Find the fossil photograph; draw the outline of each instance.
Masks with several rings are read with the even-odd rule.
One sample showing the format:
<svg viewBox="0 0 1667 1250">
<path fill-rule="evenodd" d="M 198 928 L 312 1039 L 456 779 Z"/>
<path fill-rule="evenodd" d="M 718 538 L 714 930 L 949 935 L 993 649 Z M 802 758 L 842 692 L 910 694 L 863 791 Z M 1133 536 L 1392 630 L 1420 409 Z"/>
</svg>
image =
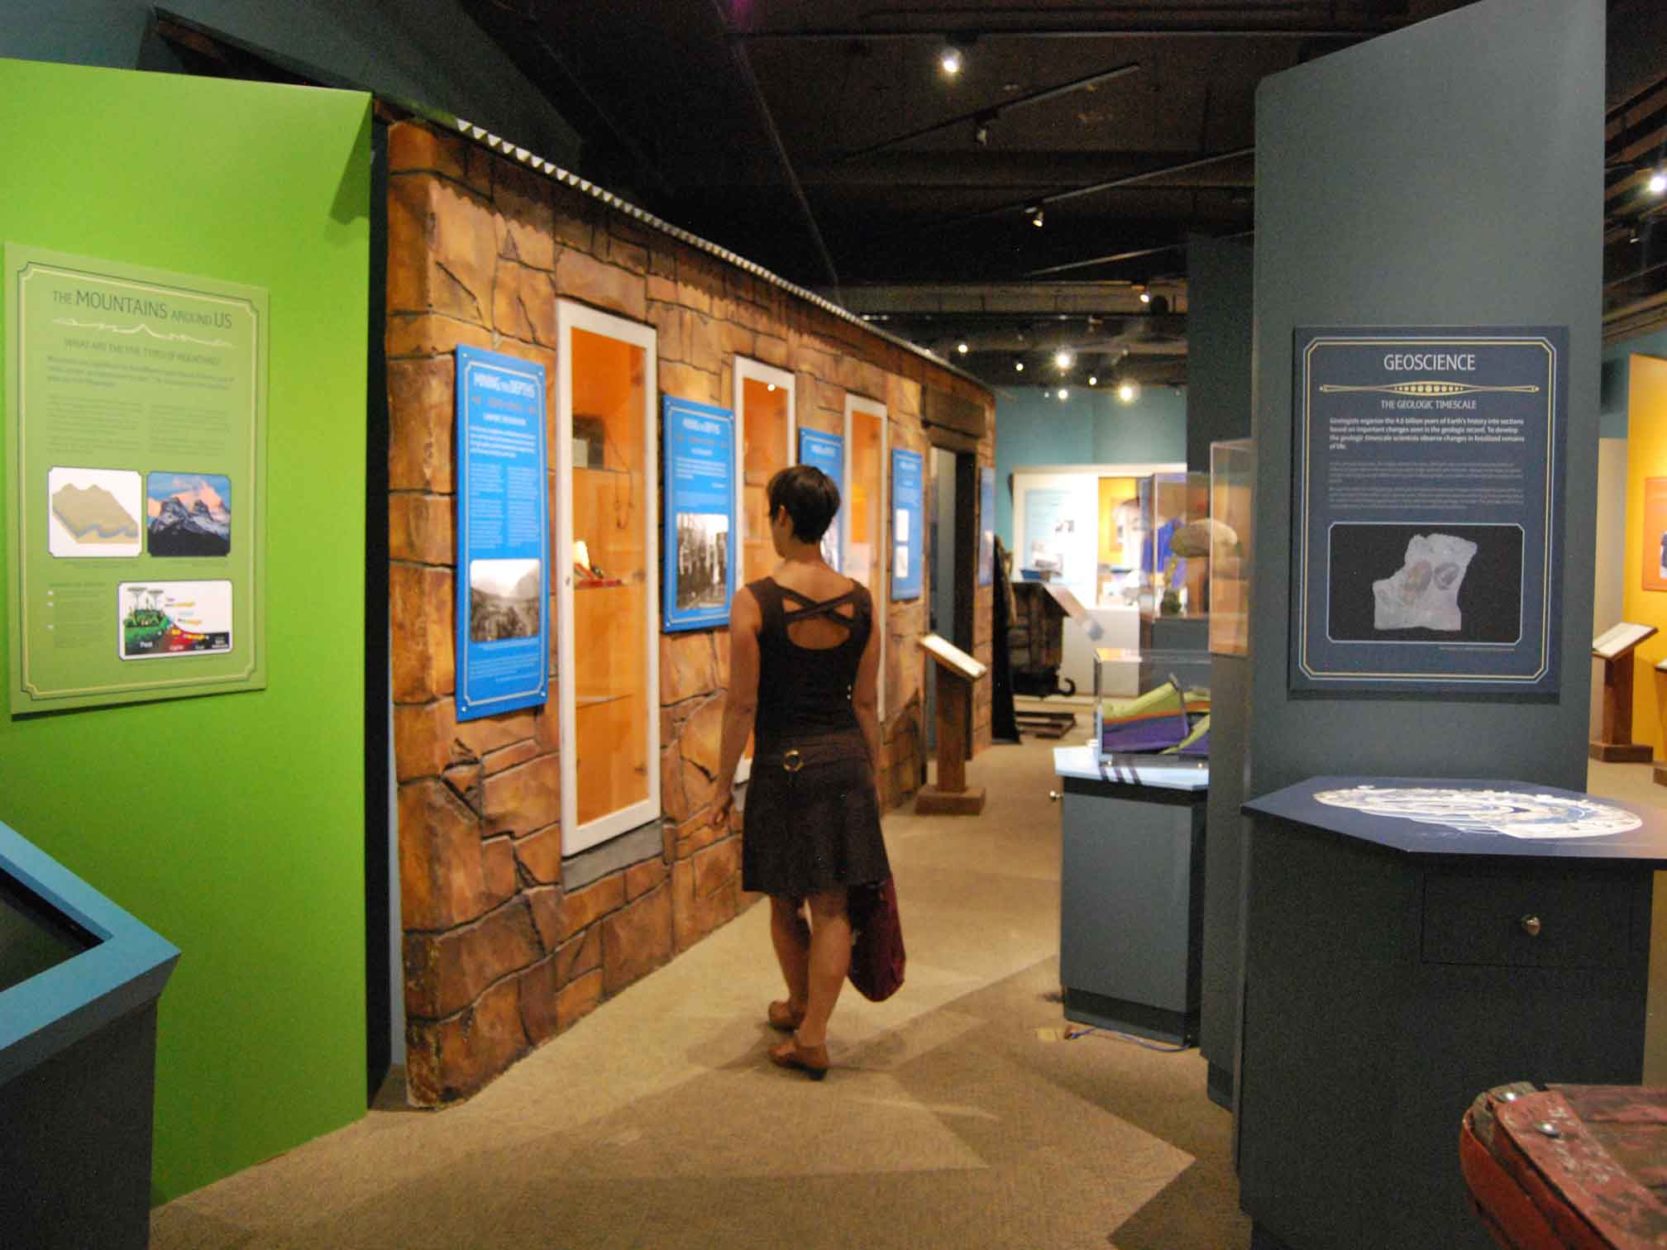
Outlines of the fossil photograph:
<svg viewBox="0 0 1667 1250">
<path fill-rule="evenodd" d="M 676 558 L 677 572 L 676 605 L 679 610 L 724 607 L 727 603 L 728 552 L 730 520 L 726 514 L 678 513 L 676 517 Z"/>
<path fill-rule="evenodd" d="M 1332 641 L 1394 641 L 1475 644 L 1512 644 L 1521 634 L 1523 532 L 1515 525 L 1428 525 L 1387 524 L 1337 524 L 1330 530 L 1328 618 L 1327 632 Z"/>
</svg>

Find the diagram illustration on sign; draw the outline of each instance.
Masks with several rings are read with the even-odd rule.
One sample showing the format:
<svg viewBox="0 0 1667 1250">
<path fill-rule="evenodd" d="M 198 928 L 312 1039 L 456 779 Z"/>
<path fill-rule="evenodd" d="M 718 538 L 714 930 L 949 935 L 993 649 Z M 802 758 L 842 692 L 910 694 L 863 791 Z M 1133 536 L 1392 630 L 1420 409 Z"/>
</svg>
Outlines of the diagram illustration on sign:
<svg viewBox="0 0 1667 1250">
<path fill-rule="evenodd" d="M 49 520 L 48 525 L 48 549 L 54 557 L 69 558 L 130 557 L 140 555 L 141 480 L 137 472 L 88 468 L 52 467 L 48 475 Z"/>
</svg>

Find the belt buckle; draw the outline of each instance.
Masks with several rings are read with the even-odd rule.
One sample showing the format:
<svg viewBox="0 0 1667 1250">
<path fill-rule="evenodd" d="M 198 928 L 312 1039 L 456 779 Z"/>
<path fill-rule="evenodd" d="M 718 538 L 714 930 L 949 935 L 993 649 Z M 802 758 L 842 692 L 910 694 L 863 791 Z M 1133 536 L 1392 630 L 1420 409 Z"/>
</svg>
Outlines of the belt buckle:
<svg viewBox="0 0 1667 1250">
<path fill-rule="evenodd" d="M 783 754 L 783 769 L 789 773 L 795 773 L 801 770 L 803 766 L 803 757 L 798 749 L 790 749 Z"/>
</svg>

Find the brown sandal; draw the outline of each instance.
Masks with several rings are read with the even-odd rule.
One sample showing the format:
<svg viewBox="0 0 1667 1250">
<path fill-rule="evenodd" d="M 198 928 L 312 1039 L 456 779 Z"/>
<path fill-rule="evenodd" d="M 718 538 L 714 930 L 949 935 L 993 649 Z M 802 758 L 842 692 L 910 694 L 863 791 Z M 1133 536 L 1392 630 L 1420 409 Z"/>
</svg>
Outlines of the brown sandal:
<svg viewBox="0 0 1667 1250">
<path fill-rule="evenodd" d="M 822 1080 L 827 1074 L 830 1065 L 826 1045 L 808 1046 L 801 1045 L 795 1033 L 786 1040 L 769 1050 L 769 1057 L 772 1063 L 779 1067 L 801 1070 L 813 1080 Z"/>
<path fill-rule="evenodd" d="M 771 1027 L 782 1032 L 791 1033 L 803 1022 L 804 1012 L 794 1010 L 788 1001 L 774 1001 L 769 1004 L 767 1011 L 767 1020 Z"/>
</svg>

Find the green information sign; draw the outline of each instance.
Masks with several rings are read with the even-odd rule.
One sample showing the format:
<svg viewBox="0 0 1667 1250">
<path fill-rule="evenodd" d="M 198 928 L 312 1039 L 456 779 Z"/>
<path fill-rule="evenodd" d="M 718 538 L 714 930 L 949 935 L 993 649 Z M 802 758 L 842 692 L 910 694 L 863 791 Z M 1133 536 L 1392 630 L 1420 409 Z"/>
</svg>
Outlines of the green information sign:
<svg viewBox="0 0 1667 1250">
<path fill-rule="evenodd" d="M 265 290 L 7 244 L 6 251 L 6 463 L 11 476 L 7 528 L 11 709 L 16 714 L 261 688 L 265 685 L 263 551 L 267 301 Z"/>
</svg>

